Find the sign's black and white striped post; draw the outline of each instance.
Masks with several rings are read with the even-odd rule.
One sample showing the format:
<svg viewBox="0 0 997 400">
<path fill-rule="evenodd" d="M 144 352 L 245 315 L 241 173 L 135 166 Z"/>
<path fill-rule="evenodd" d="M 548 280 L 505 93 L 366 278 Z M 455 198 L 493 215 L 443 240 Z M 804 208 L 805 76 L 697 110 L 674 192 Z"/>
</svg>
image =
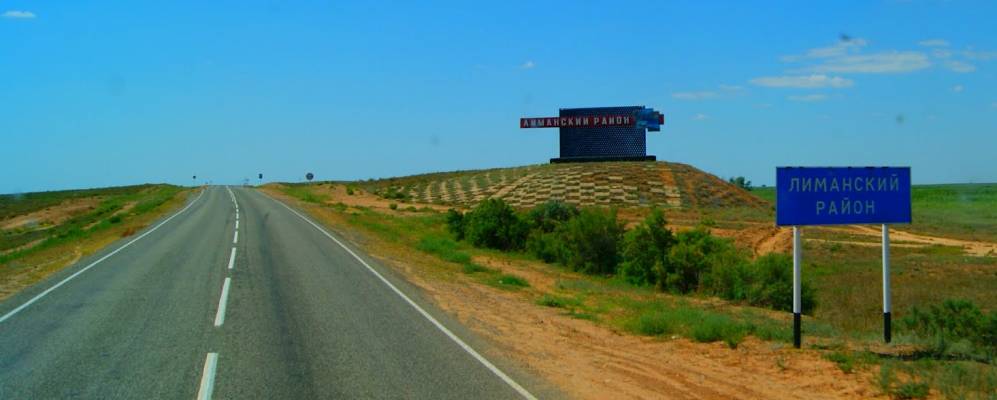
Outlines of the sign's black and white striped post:
<svg viewBox="0 0 997 400">
<path fill-rule="evenodd" d="M 884 329 L 884 340 L 887 344 L 891 342 L 891 304 L 890 281 L 890 264 L 889 241 L 889 230 L 887 224 L 882 224 L 882 254 L 883 294 L 883 307 Z"/>
<path fill-rule="evenodd" d="M 800 230 L 798 226 L 793 226 L 793 322 L 794 348 L 801 348 L 801 311 L 802 307 L 801 300 L 801 280 L 802 248 L 800 234 Z"/>
</svg>

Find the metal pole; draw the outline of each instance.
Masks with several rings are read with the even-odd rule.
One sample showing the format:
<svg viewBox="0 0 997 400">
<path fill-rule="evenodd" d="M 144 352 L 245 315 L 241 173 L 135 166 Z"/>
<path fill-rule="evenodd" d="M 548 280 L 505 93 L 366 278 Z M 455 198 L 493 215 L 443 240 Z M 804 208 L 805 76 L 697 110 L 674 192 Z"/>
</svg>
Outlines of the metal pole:
<svg viewBox="0 0 997 400">
<path fill-rule="evenodd" d="M 891 342 L 891 309 L 890 276 L 889 230 L 887 224 L 882 224 L 882 247 L 883 301 L 884 335 L 884 340 L 887 344 Z"/>
<path fill-rule="evenodd" d="M 802 253 L 802 248 L 800 236 L 800 231 L 798 226 L 793 226 L 793 320 L 794 348 L 801 348 L 801 275 Z"/>
</svg>

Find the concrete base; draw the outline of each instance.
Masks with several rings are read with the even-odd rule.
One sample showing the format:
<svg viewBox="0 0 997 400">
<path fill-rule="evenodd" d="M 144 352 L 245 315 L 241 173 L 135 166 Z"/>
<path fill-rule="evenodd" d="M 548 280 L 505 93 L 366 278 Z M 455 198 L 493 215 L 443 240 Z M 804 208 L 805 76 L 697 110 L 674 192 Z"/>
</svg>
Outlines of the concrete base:
<svg viewBox="0 0 997 400">
<path fill-rule="evenodd" d="M 645 156 L 627 156 L 593 157 L 568 157 L 554 158 L 550 159 L 550 163 L 564 163 L 587 162 L 599 162 L 622 161 L 656 161 L 656 157 L 652 155 Z"/>
</svg>

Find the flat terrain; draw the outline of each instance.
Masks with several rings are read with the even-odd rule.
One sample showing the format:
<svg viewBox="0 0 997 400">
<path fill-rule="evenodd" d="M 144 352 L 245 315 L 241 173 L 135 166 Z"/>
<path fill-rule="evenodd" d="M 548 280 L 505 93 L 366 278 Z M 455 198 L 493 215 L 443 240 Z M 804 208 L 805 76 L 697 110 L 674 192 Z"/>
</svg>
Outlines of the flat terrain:
<svg viewBox="0 0 997 400">
<path fill-rule="evenodd" d="M 0 196 L 0 300 L 50 275 L 121 238 L 130 236 L 164 214 L 180 206 L 189 191 L 170 185 L 138 185 L 112 188 L 45 192 Z"/>
<path fill-rule="evenodd" d="M 174 214 L 130 239 L 120 241 L 0 303 L 0 398 L 189 398 L 206 394 L 219 398 L 397 398 L 456 399 L 523 398 L 510 382 L 521 383 L 547 398 L 551 393 L 489 351 L 489 347 L 427 303 L 403 281 L 357 250 L 348 250 L 296 212 L 252 189 L 209 187 Z M 468 350 L 477 347 L 500 367 L 487 365 Z M 496 371 L 508 372 L 506 381 Z"/>
</svg>

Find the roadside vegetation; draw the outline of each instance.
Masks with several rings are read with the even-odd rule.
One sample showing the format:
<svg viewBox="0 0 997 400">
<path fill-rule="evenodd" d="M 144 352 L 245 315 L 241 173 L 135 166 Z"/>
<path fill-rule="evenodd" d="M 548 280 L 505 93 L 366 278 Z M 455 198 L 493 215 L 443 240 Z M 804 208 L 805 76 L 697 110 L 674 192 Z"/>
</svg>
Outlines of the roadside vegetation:
<svg viewBox="0 0 997 400">
<path fill-rule="evenodd" d="M 589 320 L 612 329 L 667 340 L 677 336 L 700 342 L 718 342 L 734 349 L 750 336 L 785 347 L 793 340 L 787 312 L 791 308 L 792 266 L 790 257 L 776 253 L 757 256 L 712 232 L 718 212 L 713 211 L 696 226 L 676 231 L 669 228 L 665 212 L 650 209 L 641 221 L 624 225 L 613 208 L 578 208 L 562 202 L 548 202 L 529 209 L 516 209 L 500 200 L 486 200 L 470 210 L 441 212 L 423 208 L 411 213 L 386 212 L 364 207 L 339 207 L 328 202 L 312 202 L 339 214 L 338 218 L 365 233 L 438 259 L 443 277 L 450 273 L 527 297 L 533 304 L 558 310 L 568 317 Z M 971 257 L 943 246 L 894 249 L 894 346 L 881 345 L 879 248 L 806 241 L 804 273 L 804 337 L 807 347 L 820 352 L 843 372 L 867 374 L 882 393 L 895 398 L 923 398 L 935 392 L 949 398 L 993 398 L 997 390 L 997 368 L 994 364 L 997 322 L 997 258 Z M 553 285 L 534 285 L 532 275 L 501 267 L 510 264 L 522 265 L 556 278 Z M 310 198 L 306 191 L 282 189 L 284 193 L 305 201 Z M 410 200 L 398 198 L 399 210 Z M 769 189 L 754 187 L 755 194 Z"/>
<path fill-rule="evenodd" d="M 0 297 L 6 297 L 118 239 L 132 235 L 152 221 L 183 203 L 186 191 L 180 187 L 169 185 L 139 185 L 134 186 L 81 190 L 32 193 L 0 196 L 0 223 L 3 227 L 0 233 Z"/>
</svg>

